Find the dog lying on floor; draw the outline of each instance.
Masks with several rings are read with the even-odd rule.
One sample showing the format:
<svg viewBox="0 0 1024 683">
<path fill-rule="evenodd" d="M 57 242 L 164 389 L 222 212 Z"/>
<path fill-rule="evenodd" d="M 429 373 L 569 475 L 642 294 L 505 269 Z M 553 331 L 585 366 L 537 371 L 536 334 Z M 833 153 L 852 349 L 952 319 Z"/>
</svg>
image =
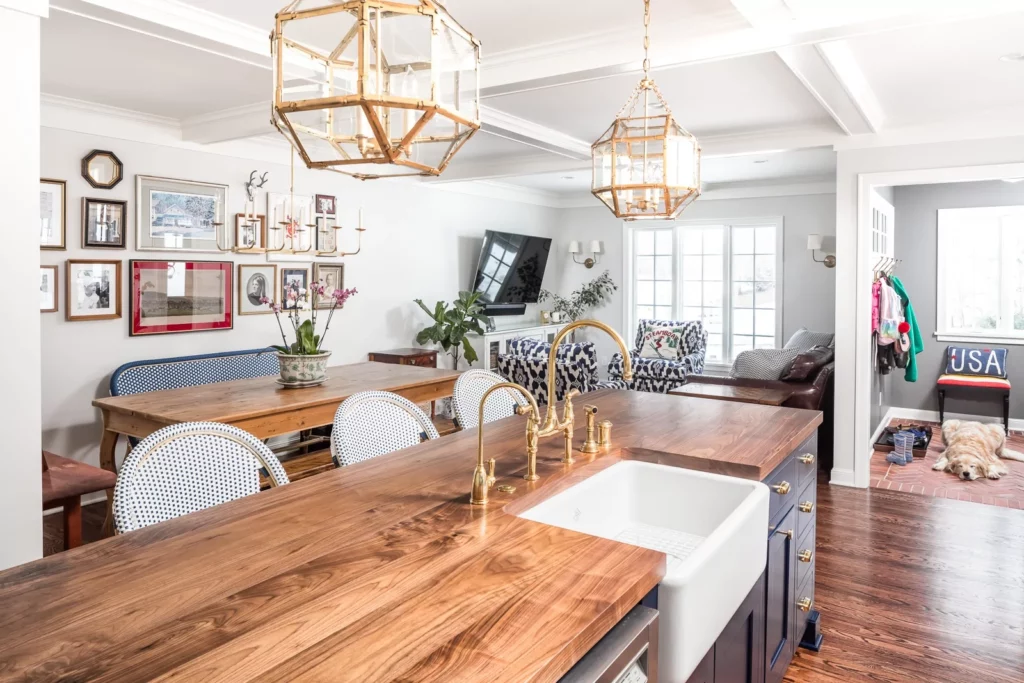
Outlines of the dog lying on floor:
<svg viewBox="0 0 1024 683">
<path fill-rule="evenodd" d="M 939 471 L 943 470 L 950 472 L 964 480 L 975 480 L 982 476 L 991 479 L 998 479 L 1010 472 L 1000 458 L 1024 462 L 1024 454 L 1005 448 L 1006 435 L 1001 425 L 957 420 L 948 420 L 942 425 L 941 434 L 945 449 L 933 469 Z"/>
</svg>

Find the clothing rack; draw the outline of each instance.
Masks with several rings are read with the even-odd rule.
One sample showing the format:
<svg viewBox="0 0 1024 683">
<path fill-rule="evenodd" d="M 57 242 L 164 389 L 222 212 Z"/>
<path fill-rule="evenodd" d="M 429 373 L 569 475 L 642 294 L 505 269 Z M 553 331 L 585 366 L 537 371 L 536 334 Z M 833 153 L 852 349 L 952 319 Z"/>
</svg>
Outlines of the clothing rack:
<svg viewBox="0 0 1024 683">
<path fill-rule="evenodd" d="M 872 268 L 874 281 L 878 281 L 880 277 L 884 276 L 886 277 L 891 276 L 903 259 L 882 256 Z"/>
</svg>

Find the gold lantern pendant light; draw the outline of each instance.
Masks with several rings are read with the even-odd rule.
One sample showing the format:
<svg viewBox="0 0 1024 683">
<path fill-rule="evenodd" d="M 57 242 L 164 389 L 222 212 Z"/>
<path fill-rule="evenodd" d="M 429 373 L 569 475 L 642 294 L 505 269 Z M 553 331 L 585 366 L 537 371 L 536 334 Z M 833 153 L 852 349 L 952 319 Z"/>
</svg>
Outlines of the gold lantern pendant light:
<svg viewBox="0 0 1024 683">
<path fill-rule="evenodd" d="M 592 146 L 593 175 L 592 180 L 592 193 L 614 212 L 617 217 L 627 220 L 675 218 L 699 196 L 701 151 L 697 140 L 678 123 L 650 74 L 649 46 L 650 0 L 644 0 L 644 22 L 645 26 L 643 76 L 614 122 Z"/>
<path fill-rule="evenodd" d="M 481 43 L 467 31 L 435 0 L 293 0 L 276 15 L 271 40 L 274 74 L 273 124 L 289 141 L 309 168 L 333 170 L 362 179 L 407 175 L 440 175 L 458 150 L 480 128 L 479 64 Z"/>
</svg>

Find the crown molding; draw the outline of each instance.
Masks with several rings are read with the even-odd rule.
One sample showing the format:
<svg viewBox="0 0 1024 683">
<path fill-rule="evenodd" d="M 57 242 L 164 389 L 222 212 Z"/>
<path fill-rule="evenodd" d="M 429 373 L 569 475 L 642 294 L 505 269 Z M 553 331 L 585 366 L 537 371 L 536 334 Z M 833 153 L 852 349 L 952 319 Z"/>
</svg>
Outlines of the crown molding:
<svg viewBox="0 0 1024 683">
<path fill-rule="evenodd" d="M 0 8 L 7 9 L 18 12 L 41 18 L 47 18 L 49 15 L 49 0 L 0 0 Z"/>
<path fill-rule="evenodd" d="M 277 132 L 271 123 L 270 102 L 257 102 L 257 103 L 221 110 L 184 119 L 180 121 L 182 138 L 187 141 L 206 144 L 263 136 Z"/>
<path fill-rule="evenodd" d="M 782 178 L 771 181 L 748 181 L 717 183 L 709 183 L 702 192 L 697 201 L 710 201 L 770 197 L 805 195 L 836 194 L 836 180 L 834 176 L 813 176 L 809 177 Z"/>
</svg>

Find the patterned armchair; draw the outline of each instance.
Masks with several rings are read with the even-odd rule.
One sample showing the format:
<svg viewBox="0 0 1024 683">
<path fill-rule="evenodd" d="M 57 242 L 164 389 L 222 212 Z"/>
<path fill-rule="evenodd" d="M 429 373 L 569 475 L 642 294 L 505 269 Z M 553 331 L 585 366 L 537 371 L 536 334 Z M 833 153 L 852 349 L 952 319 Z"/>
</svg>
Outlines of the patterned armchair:
<svg viewBox="0 0 1024 683">
<path fill-rule="evenodd" d="M 547 402 L 547 367 L 551 347 L 550 343 L 527 338 L 521 338 L 508 341 L 508 353 L 498 357 L 497 369 L 499 374 L 527 388 L 539 404 Z M 604 388 L 625 388 L 625 382 L 603 382 L 599 380 L 596 348 L 592 342 L 564 343 L 559 347 L 556 359 L 556 400 L 563 400 L 568 390 L 574 388 L 583 393 Z"/>
<path fill-rule="evenodd" d="M 685 385 L 688 375 L 703 374 L 708 335 L 701 321 L 674 321 L 643 319 L 639 322 L 634 348 L 630 353 L 634 379 L 628 384 L 622 380 L 623 368 L 623 360 L 621 352 L 614 354 L 608 368 L 608 372 L 610 380 L 633 390 L 657 393 L 665 393 L 678 386 Z M 682 355 L 678 360 L 657 359 L 640 357 L 640 350 L 646 334 L 650 326 L 676 326 L 684 328 Z"/>
</svg>

